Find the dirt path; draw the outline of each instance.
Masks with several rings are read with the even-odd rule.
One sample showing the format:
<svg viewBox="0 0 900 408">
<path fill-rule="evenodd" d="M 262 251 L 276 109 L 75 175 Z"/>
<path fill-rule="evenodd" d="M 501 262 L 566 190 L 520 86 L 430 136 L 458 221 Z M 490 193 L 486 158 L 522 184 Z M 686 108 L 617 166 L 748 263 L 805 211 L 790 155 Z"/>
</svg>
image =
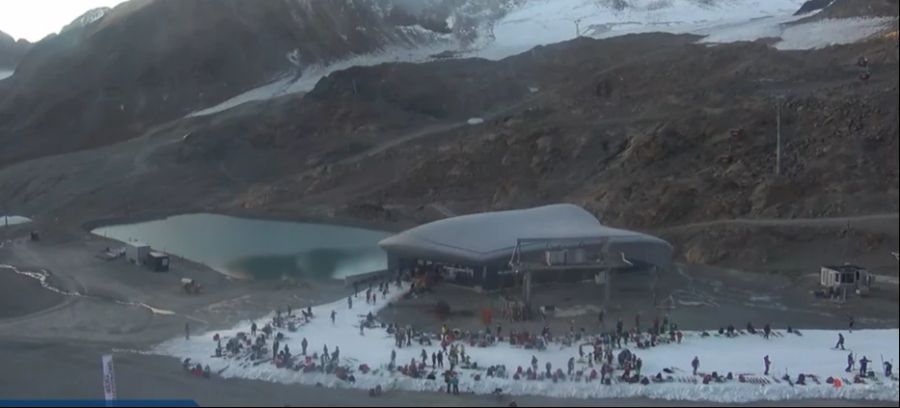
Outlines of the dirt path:
<svg viewBox="0 0 900 408">
<path fill-rule="evenodd" d="M 659 229 L 657 232 L 674 232 L 699 228 L 734 225 L 739 226 L 787 226 L 810 227 L 839 227 L 846 226 L 847 223 L 871 221 L 880 221 L 891 222 L 896 226 L 900 217 L 900 213 L 889 213 L 887 214 L 875 214 L 855 216 L 820 218 L 771 219 L 750 219 L 740 218 L 736 219 L 707 221 L 687 224 Z"/>
</svg>

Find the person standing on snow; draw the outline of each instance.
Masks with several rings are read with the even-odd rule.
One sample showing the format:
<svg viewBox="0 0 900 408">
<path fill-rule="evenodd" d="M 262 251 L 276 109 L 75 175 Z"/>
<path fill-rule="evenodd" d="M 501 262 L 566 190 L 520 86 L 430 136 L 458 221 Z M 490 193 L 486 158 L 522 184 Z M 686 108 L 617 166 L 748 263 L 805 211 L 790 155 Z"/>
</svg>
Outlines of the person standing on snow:
<svg viewBox="0 0 900 408">
<path fill-rule="evenodd" d="M 353 298 L 349 297 L 347 298 L 348 308 L 348 309 L 352 309 L 352 299 Z"/>
<path fill-rule="evenodd" d="M 890 378 L 892 377 L 892 366 L 890 362 L 886 361 L 884 362 L 883 363 L 884 369 L 884 373 L 885 377 Z"/>
<path fill-rule="evenodd" d="M 860 376 L 862 377 L 866 377 L 868 373 L 868 364 L 870 360 L 869 361 L 865 355 L 860 361 Z"/>
<path fill-rule="evenodd" d="M 308 345 L 307 339 L 304 337 L 302 340 L 301 344 L 302 350 L 302 355 L 306 356 L 306 353 Z"/>
<path fill-rule="evenodd" d="M 696 376 L 700 363 L 699 358 L 696 356 L 695 356 L 691 364 L 693 368 L 693 375 Z"/>
<path fill-rule="evenodd" d="M 764 358 L 764 360 L 765 370 L 764 375 L 769 375 L 769 373 L 771 362 L 768 355 L 767 354 Z"/>
<path fill-rule="evenodd" d="M 771 334 L 771 327 L 769 323 L 766 323 L 765 327 L 764 325 L 764 339 L 766 339 L 768 340 Z"/>
<path fill-rule="evenodd" d="M 432 363 L 432 368 L 435 369 L 437 368 L 437 354 L 433 352 L 431 355 Z"/>
<path fill-rule="evenodd" d="M 835 346 L 834 348 L 836 349 L 840 348 L 840 350 L 845 350 L 844 345 L 844 340 L 845 342 L 844 336 L 840 333 L 838 333 L 839 336 L 838 341 Z"/>
<path fill-rule="evenodd" d="M 844 371 L 849 373 L 853 371 L 853 368 L 855 364 L 855 360 L 852 351 L 848 354 L 847 361 L 847 367 Z"/>
<path fill-rule="evenodd" d="M 444 351 L 440 350 L 437 353 L 438 368 L 442 368 L 444 367 L 443 360 L 443 352 Z"/>
<path fill-rule="evenodd" d="M 568 370 L 567 375 L 571 376 L 574 372 L 574 368 L 575 364 L 574 357 L 571 357 L 568 361 Z"/>
<path fill-rule="evenodd" d="M 334 310 L 332 310 L 331 313 L 330 317 L 331 317 L 332 324 L 335 324 L 336 315 L 336 311 Z"/>
</svg>

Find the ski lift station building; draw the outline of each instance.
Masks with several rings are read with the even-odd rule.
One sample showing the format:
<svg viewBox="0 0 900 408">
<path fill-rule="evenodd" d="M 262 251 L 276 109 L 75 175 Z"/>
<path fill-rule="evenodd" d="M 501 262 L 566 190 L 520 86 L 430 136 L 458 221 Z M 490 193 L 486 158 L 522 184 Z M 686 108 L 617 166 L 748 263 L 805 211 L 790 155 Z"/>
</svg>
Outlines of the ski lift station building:
<svg viewBox="0 0 900 408">
<path fill-rule="evenodd" d="M 514 284 L 516 274 L 527 268 L 539 280 L 580 280 L 598 276 L 598 271 L 626 268 L 668 268 L 672 260 L 673 247 L 662 239 L 643 233 L 604 226 L 595 216 L 578 206 L 570 204 L 557 204 L 528 209 L 481 213 L 448 218 L 419 226 L 382 240 L 378 245 L 387 252 L 388 270 L 395 273 L 431 271 L 439 273 L 445 280 L 490 291 Z"/>
</svg>

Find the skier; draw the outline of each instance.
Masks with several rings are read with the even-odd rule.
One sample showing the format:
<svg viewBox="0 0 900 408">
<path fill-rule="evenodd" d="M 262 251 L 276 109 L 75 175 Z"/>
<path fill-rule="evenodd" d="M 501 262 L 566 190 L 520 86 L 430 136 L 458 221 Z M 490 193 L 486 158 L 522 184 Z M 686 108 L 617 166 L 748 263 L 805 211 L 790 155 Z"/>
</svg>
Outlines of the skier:
<svg viewBox="0 0 900 408">
<path fill-rule="evenodd" d="M 348 297 L 347 301 L 348 305 L 348 309 L 352 309 L 352 298 L 350 297 Z"/>
<path fill-rule="evenodd" d="M 547 377 L 550 377 L 552 374 L 552 364 L 548 361 L 545 365 L 545 366 L 547 373 Z"/>
<path fill-rule="evenodd" d="M 531 364 L 534 371 L 537 371 L 538 361 L 535 355 L 532 356 Z"/>
<path fill-rule="evenodd" d="M 693 368 L 693 375 L 696 376 L 700 363 L 699 359 L 696 355 L 694 359 L 693 359 L 691 364 Z"/>
<path fill-rule="evenodd" d="M 304 337 L 302 340 L 301 345 L 302 349 L 302 353 L 305 357 L 307 349 L 308 345 L 307 339 Z"/>
<path fill-rule="evenodd" d="M 767 323 L 764 327 L 764 337 L 765 339 L 769 339 L 771 332 L 771 327 L 769 323 Z"/>
<path fill-rule="evenodd" d="M 568 370 L 567 375 L 571 376 L 574 372 L 575 361 L 574 357 L 571 357 L 568 361 Z"/>
<path fill-rule="evenodd" d="M 844 336 L 840 333 L 838 333 L 839 336 L 838 341 L 834 348 L 836 349 L 840 348 L 841 350 L 845 350 L 844 345 L 844 340 L 845 342 Z"/>
<path fill-rule="evenodd" d="M 437 354 L 437 357 L 438 367 L 442 368 L 444 367 L 443 360 L 443 353 L 440 349 Z"/>
<path fill-rule="evenodd" d="M 396 350 L 394 349 L 392 349 L 391 356 L 391 366 L 393 366 L 395 365 L 396 357 Z"/>
<path fill-rule="evenodd" d="M 251 325 L 251 336 L 255 338 L 256 332 L 258 328 L 255 322 L 254 321 Z"/>
<path fill-rule="evenodd" d="M 868 363 L 871 361 L 864 356 L 860 361 L 860 376 L 862 377 L 866 377 L 868 372 L 867 367 L 868 369 Z"/>
<path fill-rule="evenodd" d="M 848 355 L 847 360 L 847 367 L 844 371 L 849 373 L 853 371 L 853 367 L 855 363 L 854 355 L 851 351 Z"/>
<path fill-rule="evenodd" d="M 892 366 L 890 362 L 884 361 L 886 362 L 883 362 L 884 369 L 884 373 L 885 377 L 889 378 L 892 377 Z"/>
<path fill-rule="evenodd" d="M 769 375 L 769 372 L 771 363 L 770 359 L 768 355 L 767 354 L 764 358 L 764 360 L 765 370 L 764 375 Z"/>
<path fill-rule="evenodd" d="M 433 368 L 437 368 L 437 354 L 433 352 L 431 355 L 432 362 L 432 366 Z"/>
<path fill-rule="evenodd" d="M 336 311 L 334 310 L 332 310 L 330 315 L 332 323 L 335 324 L 336 315 Z"/>
<path fill-rule="evenodd" d="M 427 362 L 428 355 L 425 349 L 423 349 L 421 353 L 422 360 L 422 364 L 425 365 Z"/>
<path fill-rule="evenodd" d="M 332 355 L 332 361 L 339 362 L 340 351 L 338 346 L 336 346 L 334 351 Z"/>
<path fill-rule="evenodd" d="M 279 346 L 280 346 L 279 342 L 276 340 L 273 345 L 273 361 L 277 356 L 277 354 L 279 350 Z"/>
</svg>

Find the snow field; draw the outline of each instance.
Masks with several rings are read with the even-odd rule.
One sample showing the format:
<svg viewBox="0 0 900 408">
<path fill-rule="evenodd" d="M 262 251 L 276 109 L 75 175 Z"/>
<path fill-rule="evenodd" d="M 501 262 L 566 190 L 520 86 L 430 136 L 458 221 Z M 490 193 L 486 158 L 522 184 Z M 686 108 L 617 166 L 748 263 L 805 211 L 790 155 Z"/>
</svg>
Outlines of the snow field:
<svg viewBox="0 0 900 408">
<path fill-rule="evenodd" d="M 852 379 L 852 375 L 843 371 L 848 351 L 852 350 L 857 360 L 864 355 L 873 361 L 870 366 L 880 376 L 881 359 L 898 362 L 898 329 L 845 332 L 847 351 L 832 350 L 838 331 L 816 330 L 804 331 L 802 336 L 782 332 L 782 336 L 765 340 L 761 336 L 747 335 L 734 338 L 700 337 L 699 333 L 686 333 L 682 344 L 662 345 L 647 350 L 633 350 L 643 361 L 642 375 L 652 376 L 665 368 L 675 368 L 674 377 L 690 378 L 692 357 L 699 356 L 701 372 L 762 375 L 764 355 L 768 355 L 772 361 L 771 375 L 779 378 L 787 372 L 794 380 L 800 373 L 818 375 L 822 385 L 793 386 L 773 383 L 767 386 L 735 382 L 708 385 L 685 383 L 602 385 L 598 382 L 538 381 L 486 378 L 484 370 L 487 366 L 503 364 L 511 375 L 519 365 L 527 370 L 532 354 L 536 356 L 541 370 L 547 361 L 564 371 L 569 357 L 578 358 L 577 346 L 565 347 L 556 344 L 543 351 L 526 350 L 503 343 L 486 348 L 466 347 L 465 351 L 482 370 L 460 370 L 460 388 L 462 392 L 491 393 L 496 387 L 511 395 L 536 395 L 571 398 L 618 398 L 643 397 L 670 400 L 710 401 L 720 403 L 735 403 L 768 400 L 821 399 L 883 400 L 899 401 L 897 381 L 884 380 L 877 383 L 846 385 L 837 389 L 823 382 L 829 376 Z M 364 295 L 354 299 L 353 309 L 348 309 L 346 299 L 311 308 L 316 318 L 293 333 L 283 331 L 286 337 L 280 344 L 288 344 L 294 355 L 300 354 L 302 338 L 306 337 L 309 343 L 309 353 L 322 351 L 324 344 L 332 351 L 339 346 L 342 364 L 354 370 L 363 362 L 375 370 L 366 375 L 355 371 L 355 383 L 343 381 L 330 374 L 300 372 L 277 368 L 270 362 L 254 365 L 236 360 L 211 357 L 216 346 L 211 337 L 217 332 L 225 339 L 236 336 L 239 331 L 249 332 L 250 322 L 242 322 L 232 329 L 205 333 L 187 340 L 180 337 L 156 346 L 152 353 L 193 360 L 207 365 L 222 377 L 252 379 L 283 383 L 318 384 L 329 387 L 370 389 L 380 384 L 385 390 L 440 391 L 444 384 L 438 372 L 437 380 L 415 379 L 386 371 L 394 344 L 392 336 L 383 329 L 366 330 L 361 337 L 358 324 L 368 312 L 375 312 L 397 298 L 399 292 L 394 285 L 389 299 L 379 299 L 376 305 L 366 304 Z M 413 346 L 396 349 L 398 365 L 407 364 L 412 358 L 420 362 L 422 348 L 414 341 Z M 425 350 L 429 356 L 438 350 L 441 346 L 436 342 Z M 590 372 L 585 361 L 578 361 L 575 369 Z M 333 309 L 337 312 L 336 322 L 332 325 L 329 315 Z M 255 321 L 261 328 L 271 316 Z M 472 377 L 477 373 L 483 377 L 479 382 Z M 515 325 L 503 324 L 505 331 Z"/>
</svg>

